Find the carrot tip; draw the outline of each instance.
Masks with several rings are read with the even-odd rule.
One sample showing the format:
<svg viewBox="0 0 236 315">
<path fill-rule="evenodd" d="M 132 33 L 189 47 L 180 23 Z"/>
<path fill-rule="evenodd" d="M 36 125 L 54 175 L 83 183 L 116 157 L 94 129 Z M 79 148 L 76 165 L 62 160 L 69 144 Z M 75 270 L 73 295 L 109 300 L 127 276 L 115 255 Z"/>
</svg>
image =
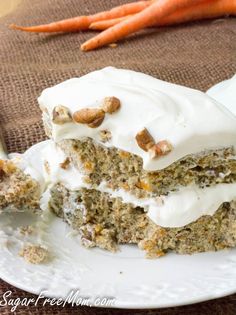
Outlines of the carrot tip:
<svg viewBox="0 0 236 315">
<path fill-rule="evenodd" d="M 14 24 L 10 24 L 9 27 L 10 29 L 19 30 L 24 30 L 24 27 L 19 26 Z"/>
<path fill-rule="evenodd" d="M 94 30 L 96 30 L 96 25 L 95 27 L 93 23 L 89 25 L 89 29 Z"/>
<path fill-rule="evenodd" d="M 85 42 L 84 44 L 82 44 L 80 48 L 82 52 L 83 51 L 87 51 L 87 46 Z"/>
<path fill-rule="evenodd" d="M 10 24 L 9 27 L 11 29 L 16 29 L 17 27 L 18 26 L 14 24 Z"/>
</svg>

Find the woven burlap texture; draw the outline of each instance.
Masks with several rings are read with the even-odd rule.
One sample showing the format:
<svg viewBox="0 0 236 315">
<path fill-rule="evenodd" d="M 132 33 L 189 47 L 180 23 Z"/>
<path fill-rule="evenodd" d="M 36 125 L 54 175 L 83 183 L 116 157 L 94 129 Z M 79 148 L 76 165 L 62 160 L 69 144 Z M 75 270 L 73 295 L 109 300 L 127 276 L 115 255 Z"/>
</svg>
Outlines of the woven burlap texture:
<svg viewBox="0 0 236 315">
<path fill-rule="evenodd" d="M 128 1 L 114 0 L 33 0 L 23 0 L 14 12 L 0 20 L 0 55 L 1 59 L 0 110 L 0 123 L 9 152 L 16 151 L 21 152 L 33 144 L 46 138 L 41 123 L 40 111 L 37 105 L 37 98 L 43 89 L 74 76 L 80 76 L 86 73 L 109 65 L 141 71 L 161 79 L 203 90 L 222 80 L 230 77 L 236 72 L 236 39 L 236 21 L 232 18 L 204 22 L 159 29 L 151 29 L 143 32 L 119 43 L 116 48 L 104 48 L 88 53 L 81 53 L 80 44 L 93 35 L 94 32 L 48 35 L 28 34 L 9 30 L 8 25 L 13 22 L 22 25 L 32 25 L 70 17 L 77 15 L 97 12 Z M 193 306 L 155 311 L 124 311 L 80 308 L 72 310 L 69 306 L 65 309 L 46 307 L 19 308 L 17 314 L 114 314 L 191 314 L 195 315 L 204 314 L 236 314 L 236 296 L 226 298 Z M 32 296 L 1 282 L 0 287 L 0 295 L 8 289 L 13 289 L 14 297 Z M 10 307 L 0 309 L 1 314 L 10 314 Z"/>
</svg>

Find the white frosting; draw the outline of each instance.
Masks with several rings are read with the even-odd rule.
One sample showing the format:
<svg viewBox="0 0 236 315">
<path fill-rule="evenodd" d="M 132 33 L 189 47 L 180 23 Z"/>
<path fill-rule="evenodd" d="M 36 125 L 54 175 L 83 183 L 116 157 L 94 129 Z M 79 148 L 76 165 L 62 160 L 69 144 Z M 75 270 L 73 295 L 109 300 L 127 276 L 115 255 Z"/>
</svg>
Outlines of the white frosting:
<svg viewBox="0 0 236 315">
<path fill-rule="evenodd" d="M 222 104 L 235 115 L 236 115 L 236 75 L 234 75 L 231 79 L 227 80 L 224 81 L 217 84 L 208 90 L 207 93 L 209 95 L 216 100 Z"/>
<path fill-rule="evenodd" d="M 63 183 L 68 189 L 73 190 L 78 190 L 83 187 L 90 187 L 83 182 L 83 176 L 71 163 L 67 169 L 63 169 L 60 165 L 62 163 L 66 160 L 66 156 L 63 151 L 56 147 L 54 142 L 50 141 L 49 145 L 45 146 L 42 152 L 43 156 L 43 160 L 48 162 L 49 170 L 49 174 L 45 169 L 44 174 L 47 185 L 53 186 L 51 185 L 58 183 Z"/>
<path fill-rule="evenodd" d="M 204 215 L 213 215 L 223 202 L 231 202 L 236 196 L 236 183 L 230 184 L 220 184 L 202 189 L 195 186 L 187 187 L 182 188 L 180 191 L 171 193 L 166 196 L 162 196 L 157 198 L 147 198 L 139 199 L 122 189 L 114 191 L 106 187 L 106 183 L 102 183 L 98 188 L 98 190 L 109 193 L 114 198 L 120 197 L 126 203 L 130 203 L 136 206 L 143 207 L 147 212 L 149 218 L 158 225 L 165 227 L 181 227 L 195 221 Z"/>
<path fill-rule="evenodd" d="M 223 202 L 229 202 L 233 200 L 236 196 L 236 183 L 230 184 L 220 184 L 202 189 L 197 187 L 188 187 L 184 188 L 177 192 L 171 193 L 167 196 L 163 196 L 163 205 L 157 206 L 151 204 L 148 210 L 148 216 L 157 224 L 164 227 L 181 227 L 194 221 L 198 219 L 204 215 L 213 215 Z"/>
<path fill-rule="evenodd" d="M 222 203 L 228 201 L 235 199 L 236 195 L 236 183 L 232 184 L 219 184 L 215 186 L 201 189 L 194 186 L 183 188 L 180 191 L 171 193 L 169 195 L 156 198 L 144 198 L 140 199 L 133 195 L 122 189 L 114 190 L 108 188 L 106 182 L 102 182 L 96 189 L 102 192 L 109 193 L 112 198 L 122 198 L 124 203 L 129 203 L 135 206 L 143 207 L 152 221 L 161 226 L 166 227 L 180 227 L 195 221 L 203 215 L 213 215 Z M 32 147 L 22 155 L 18 154 L 9 155 L 25 172 L 40 182 L 42 187 L 45 191 L 41 199 L 41 205 L 43 210 L 47 208 L 47 203 L 50 198 L 49 189 L 55 184 L 61 182 L 70 190 L 77 190 L 84 187 L 91 188 L 89 185 L 84 183 L 83 176 L 79 171 L 71 165 L 66 170 L 60 167 L 60 163 L 64 162 L 66 158 L 65 154 L 50 140 L 39 143 Z M 49 175 L 44 166 L 47 160 L 50 172 Z"/>
<path fill-rule="evenodd" d="M 64 139 L 81 139 L 85 137 L 90 137 L 96 141 L 100 141 L 99 130 L 108 129 L 112 134 L 112 140 L 104 145 L 113 146 L 137 155 L 143 159 L 143 168 L 150 171 L 162 169 L 189 154 L 193 154 L 208 149 L 212 149 L 236 145 L 236 118 L 227 109 L 205 94 L 199 91 L 165 82 L 144 74 L 127 70 L 122 70 L 109 67 L 104 69 L 90 73 L 82 77 L 68 80 L 51 88 L 44 90 L 38 100 L 39 104 L 47 108 L 52 119 L 53 108 L 58 105 L 68 106 L 72 113 L 82 108 L 89 107 L 98 107 L 104 97 L 115 96 L 119 98 L 122 104 L 120 110 L 111 115 L 107 114 L 105 119 L 99 128 L 90 128 L 85 125 L 73 123 L 67 123 L 63 125 L 53 125 L 52 135 L 55 142 Z M 173 146 L 173 151 L 166 156 L 156 159 L 151 159 L 148 153 L 139 148 L 135 139 L 137 132 L 141 131 L 145 126 L 157 142 L 161 140 L 168 140 Z"/>
</svg>

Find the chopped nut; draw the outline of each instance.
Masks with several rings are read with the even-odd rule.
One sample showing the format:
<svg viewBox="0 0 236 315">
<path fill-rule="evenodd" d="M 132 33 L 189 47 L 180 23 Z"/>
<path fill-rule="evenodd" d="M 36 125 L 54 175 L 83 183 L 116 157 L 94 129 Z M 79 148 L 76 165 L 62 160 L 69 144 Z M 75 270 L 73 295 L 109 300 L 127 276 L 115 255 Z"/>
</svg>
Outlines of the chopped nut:
<svg viewBox="0 0 236 315">
<path fill-rule="evenodd" d="M 60 162 L 60 166 L 61 168 L 66 170 L 66 168 L 67 170 L 69 166 L 71 161 L 70 160 L 68 157 L 61 163 Z"/>
<path fill-rule="evenodd" d="M 43 262 L 47 259 L 49 254 L 48 250 L 40 245 L 35 245 L 31 244 L 23 247 L 21 251 L 19 253 L 20 256 L 24 258 L 27 262 L 34 264 L 38 264 Z"/>
<path fill-rule="evenodd" d="M 115 112 L 120 108 L 121 104 L 119 99 L 115 97 L 105 97 L 104 99 L 101 107 L 104 111 L 105 112 L 111 114 Z"/>
<path fill-rule="evenodd" d="M 150 156 L 152 159 L 157 157 L 166 155 L 172 151 L 172 146 L 168 141 L 164 140 L 162 141 L 161 141 L 156 144 L 149 149 Z"/>
<path fill-rule="evenodd" d="M 53 123 L 61 125 L 59 124 L 62 124 L 67 123 L 72 121 L 72 118 L 68 108 L 64 106 L 60 105 L 57 105 L 53 110 L 53 120 L 52 118 Z"/>
<path fill-rule="evenodd" d="M 102 142 L 107 142 L 111 140 L 112 136 L 110 131 L 106 130 L 101 130 L 100 133 L 100 138 Z"/>
<path fill-rule="evenodd" d="M 88 124 L 89 127 L 94 128 L 100 126 L 104 119 L 105 115 L 104 111 L 102 109 L 94 108 L 85 108 L 75 112 L 73 115 L 73 120 L 78 123 L 84 124 Z"/>
<path fill-rule="evenodd" d="M 101 117 L 96 119 L 91 123 L 87 125 L 91 128 L 95 128 L 99 127 L 102 123 L 104 119 L 105 116 L 103 116 Z"/>
<path fill-rule="evenodd" d="M 154 139 L 153 138 L 150 134 L 146 128 L 145 127 L 142 131 L 138 132 L 135 138 L 139 147 L 145 151 L 147 151 L 152 147 L 155 145 Z"/>
</svg>

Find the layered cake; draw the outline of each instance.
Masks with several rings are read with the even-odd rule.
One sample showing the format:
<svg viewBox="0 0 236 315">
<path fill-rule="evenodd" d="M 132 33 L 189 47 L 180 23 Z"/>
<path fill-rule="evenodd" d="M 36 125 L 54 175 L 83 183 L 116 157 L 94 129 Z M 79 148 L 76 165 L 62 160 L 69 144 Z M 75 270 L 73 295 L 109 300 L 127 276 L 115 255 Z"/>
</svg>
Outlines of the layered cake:
<svg viewBox="0 0 236 315">
<path fill-rule="evenodd" d="M 40 202 L 42 210 L 49 209 L 66 222 L 81 235 L 82 244 L 87 247 L 98 247 L 111 251 L 116 251 L 120 244 L 136 244 L 146 251 L 148 257 L 159 257 L 171 250 L 181 254 L 218 250 L 236 246 L 236 116 L 206 94 L 199 91 L 165 82 L 141 73 L 109 67 L 78 78 L 71 79 L 43 91 L 38 100 L 41 109 L 45 130 L 50 139 L 31 148 L 22 156 L 14 155 L 12 160 L 2 160 L 0 165 L 1 177 L 0 207 L 10 205 L 20 209 L 31 205 L 37 208 Z M 14 182 L 23 184 L 10 194 Z"/>
<path fill-rule="evenodd" d="M 147 252 L 148 257 L 162 256 L 171 249 L 181 254 L 215 250 L 236 246 L 236 118 L 232 113 L 205 94 L 199 91 L 161 81 L 145 74 L 109 67 L 78 78 L 71 79 L 44 91 L 38 99 L 42 111 L 46 133 L 52 140 L 44 153 L 44 163 L 50 195 L 49 205 L 50 209 L 80 233 L 83 244 L 88 247 L 96 246 L 115 252 L 120 244 L 136 244 Z"/>
</svg>

